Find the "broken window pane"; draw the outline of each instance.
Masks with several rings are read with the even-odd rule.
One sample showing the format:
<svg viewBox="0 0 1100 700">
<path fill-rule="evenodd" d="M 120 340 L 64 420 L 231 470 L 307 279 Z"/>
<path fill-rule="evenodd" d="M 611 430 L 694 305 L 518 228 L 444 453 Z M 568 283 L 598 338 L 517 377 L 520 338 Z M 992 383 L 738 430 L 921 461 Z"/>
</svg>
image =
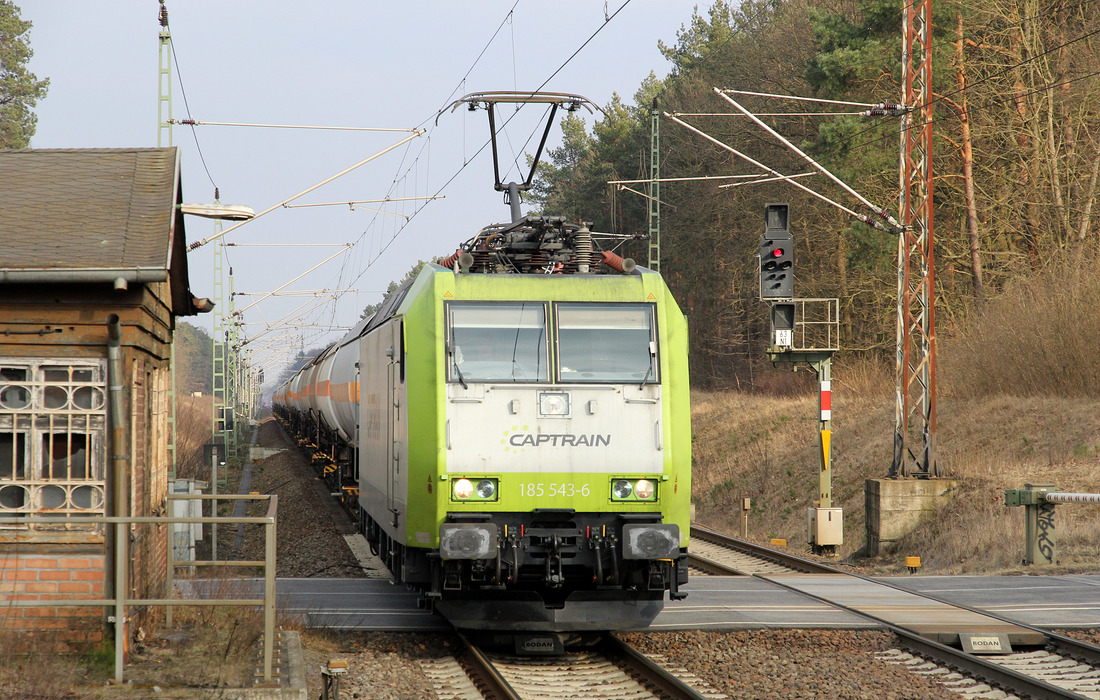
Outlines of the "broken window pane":
<svg viewBox="0 0 1100 700">
<path fill-rule="evenodd" d="M 25 478 L 26 451 L 26 435 L 21 433 L 0 433 L 0 480 L 9 480 Z"/>
<path fill-rule="evenodd" d="M 42 435 L 42 455 L 43 477 L 54 479 L 88 479 L 87 458 L 87 435 L 76 433 L 71 434 L 60 433 Z"/>
</svg>

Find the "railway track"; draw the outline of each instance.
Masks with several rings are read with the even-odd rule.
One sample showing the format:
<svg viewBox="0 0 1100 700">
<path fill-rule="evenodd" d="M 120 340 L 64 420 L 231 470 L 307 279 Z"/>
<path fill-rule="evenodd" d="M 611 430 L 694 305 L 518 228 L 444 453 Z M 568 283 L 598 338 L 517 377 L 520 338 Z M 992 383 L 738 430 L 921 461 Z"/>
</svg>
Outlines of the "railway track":
<svg viewBox="0 0 1100 700">
<path fill-rule="evenodd" d="M 871 618 L 893 632 L 899 641 L 898 647 L 875 656 L 884 662 L 904 665 L 910 672 L 929 676 L 960 696 L 972 698 L 1100 698 L 1100 647 L 925 594 L 916 594 L 888 583 L 846 572 L 806 559 L 744 541 L 704 528 L 693 526 L 690 565 L 697 570 L 714 575 L 751 575 L 804 594 L 861 616 Z M 1026 644 L 1012 653 L 989 655 L 971 654 L 935 640 L 934 621 L 915 629 L 890 621 L 888 612 L 870 614 L 866 606 L 848 605 L 830 597 L 828 593 L 814 593 L 811 588 L 790 585 L 793 573 L 828 574 L 898 591 L 944 606 L 1030 631 L 1032 640 L 1039 639 L 1040 643 Z"/>
<path fill-rule="evenodd" d="M 884 662 L 904 665 L 913 673 L 929 676 L 957 694 L 972 698 L 1100 698 L 1100 648 L 1053 634 L 1046 647 L 1007 654 L 987 656 L 974 656 L 900 629 L 892 629 L 900 641 L 899 647 L 877 654 L 876 658 Z"/>
<path fill-rule="evenodd" d="M 735 538 L 694 524 L 691 528 L 691 542 L 689 550 L 689 565 L 698 572 L 711 575 L 761 575 L 798 572 L 803 573 L 841 573 L 834 568 L 780 551 Z"/>
<path fill-rule="evenodd" d="M 426 671 L 442 696 L 473 699 L 490 698 L 497 700 L 543 700 L 597 698 L 601 700 L 718 700 L 727 698 L 684 669 L 668 669 L 643 654 L 612 635 L 605 635 L 592 647 L 568 651 L 562 656 L 518 656 L 487 650 L 462 637 L 465 648 L 460 658 L 435 662 Z"/>
</svg>

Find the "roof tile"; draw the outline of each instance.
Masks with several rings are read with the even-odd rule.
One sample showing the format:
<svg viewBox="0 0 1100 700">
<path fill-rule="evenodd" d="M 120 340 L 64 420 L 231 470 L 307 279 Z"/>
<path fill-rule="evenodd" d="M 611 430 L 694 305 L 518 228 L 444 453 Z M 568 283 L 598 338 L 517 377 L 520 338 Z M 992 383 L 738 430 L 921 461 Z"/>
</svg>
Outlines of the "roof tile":
<svg viewBox="0 0 1100 700">
<path fill-rule="evenodd" d="M 0 269 L 53 270 L 106 268 L 119 269 L 144 268 L 167 269 L 175 202 L 176 148 L 134 148 L 130 149 L 48 149 L 0 150 Z"/>
</svg>

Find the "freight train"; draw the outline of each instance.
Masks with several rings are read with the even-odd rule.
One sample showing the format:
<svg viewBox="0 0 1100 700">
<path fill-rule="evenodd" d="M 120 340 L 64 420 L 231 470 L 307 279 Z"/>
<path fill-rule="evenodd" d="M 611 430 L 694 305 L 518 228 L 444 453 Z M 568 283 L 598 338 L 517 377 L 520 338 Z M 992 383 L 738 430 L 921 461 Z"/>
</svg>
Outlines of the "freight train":
<svg viewBox="0 0 1100 700">
<path fill-rule="evenodd" d="M 363 534 L 397 581 L 413 586 L 458 628 L 554 632 L 636 628 L 646 625 L 662 608 L 666 594 L 674 600 L 685 596 L 691 484 L 691 454 L 686 321 L 660 275 L 600 247 L 608 239 L 558 217 L 514 216 L 514 221 L 484 228 L 451 255 L 427 266 L 390 296 L 379 310 L 317 356 L 275 391 L 275 414 L 325 461 L 330 485 L 351 497 Z"/>
</svg>

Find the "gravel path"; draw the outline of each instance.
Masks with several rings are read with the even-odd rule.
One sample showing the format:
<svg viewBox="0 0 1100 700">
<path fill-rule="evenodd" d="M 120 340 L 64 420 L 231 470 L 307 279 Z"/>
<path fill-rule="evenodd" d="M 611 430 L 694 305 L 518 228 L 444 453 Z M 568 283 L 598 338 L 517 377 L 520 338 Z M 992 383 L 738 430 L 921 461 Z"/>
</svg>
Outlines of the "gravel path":
<svg viewBox="0 0 1100 700">
<path fill-rule="evenodd" d="M 355 526 L 329 495 L 326 486 L 301 452 L 286 439 L 275 421 L 268 419 L 261 424 L 257 445 L 264 447 L 288 449 L 256 462 L 253 467 L 250 488 L 254 492 L 278 495 L 277 558 L 277 577 L 357 577 L 365 575 L 362 568 L 345 541 L 344 535 L 355 533 Z M 261 528 L 251 526 L 246 533 L 241 559 L 262 559 L 263 545 Z M 251 506 L 250 515 L 260 515 L 258 506 Z M 219 546 L 232 546 L 231 538 L 223 545 L 220 538 Z"/>
</svg>

